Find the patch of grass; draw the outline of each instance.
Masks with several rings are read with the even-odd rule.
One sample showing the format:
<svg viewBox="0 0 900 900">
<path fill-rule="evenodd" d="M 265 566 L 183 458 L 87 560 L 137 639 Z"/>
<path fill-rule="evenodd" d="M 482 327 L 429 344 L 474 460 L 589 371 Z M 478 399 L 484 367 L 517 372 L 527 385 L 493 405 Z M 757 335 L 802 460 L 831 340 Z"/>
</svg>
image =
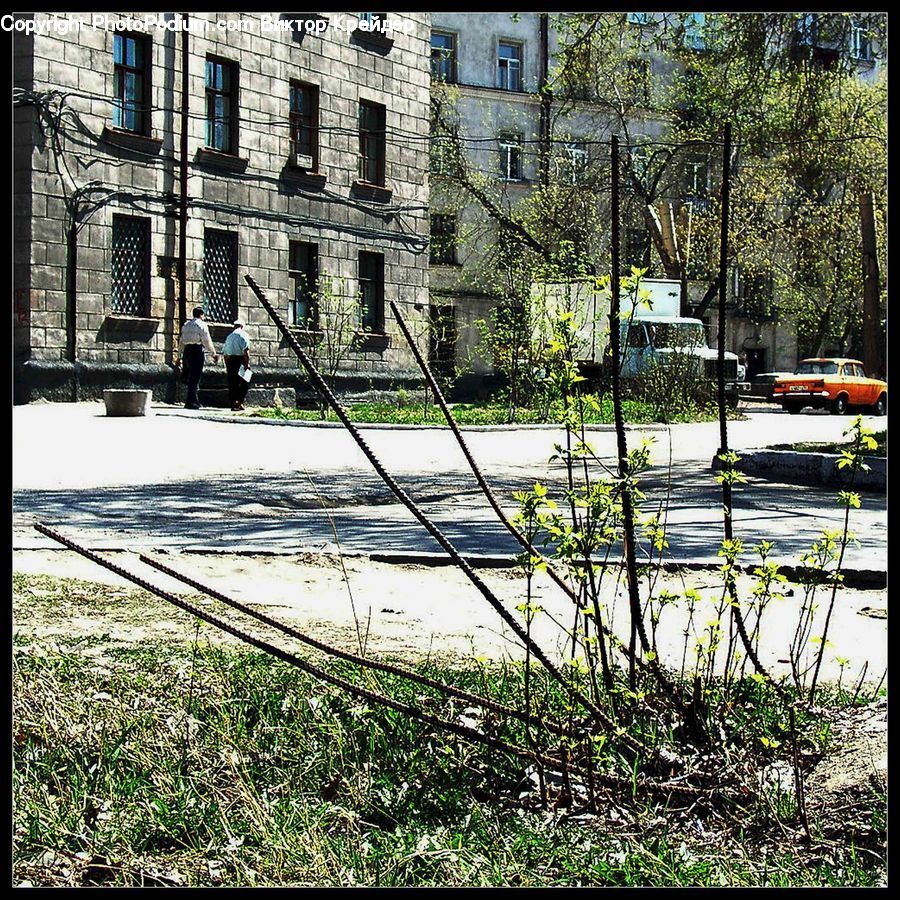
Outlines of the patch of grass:
<svg viewBox="0 0 900 900">
<path fill-rule="evenodd" d="M 384 402 L 365 402 L 348 405 L 350 419 L 355 422 L 421 425 L 426 424 L 447 426 L 442 413 L 434 403 L 396 404 Z M 511 421 L 509 406 L 501 404 L 477 404 L 457 403 L 450 406 L 458 424 L 465 426 L 514 424 L 541 424 L 559 422 L 560 412 L 551 406 L 549 417 L 536 409 L 517 408 Z M 256 417 L 287 420 L 318 421 L 322 418 L 317 410 L 266 408 L 254 411 Z M 658 421 L 651 405 L 639 400 L 624 400 L 623 413 L 626 423 L 647 424 Z M 668 420 L 675 422 L 715 421 L 717 415 L 714 409 L 700 406 L 674 412 Z M 612 399 L 604 396 L 598 410 L 587 411 L 585 418 L 586 424 L 613 424 Z M 328 410 L 326 421 L 338 421 L 333 412 Z"/>
<path fill-rule="evenodd" d="M 840 442 L 799 442 L 792 444 L 774 445 L 768 449 L 779 450 L 792 450 L 798 452 L 809 452 L 839 454 L 850 446 L 849 442 L 844 441 Z M 872 434 L 877 443 L 877 448 L 866 452 L 866 455 L 877 457 L 887 457 L 887 431 L 883 430 Z"/>
<path fill-rule="evenodd" d="M 760 818 L 758 839 L 737 835 L 713 809 L 668 809 L 645 800 L 611 795 L 598 814 L 577 821 L 540 807 L 521 761 L 443 734 L 396 712 L 358 701 L 264 655 L 214 646 L 156 643 L 137 649 L 108 648 L 102 657 L 84 655 L 81 646 L 60 641 L 17 647 L 14 657 L 14 792 L 16 877 L 36 884 L 447 885 L 753 885 L 874 884 L 882 872 L 868 857 L 834 849 L 829 859 L 807 858 L 794 846 L 778 847 L 773 826 Z M 480 664 L 462 671 L 424 667 L 429 674 L 513 703 L 521 702 L 521 666 Z M 331 664 L 330 671 L 452 720 L 465 708 L 399 679 L 360 673 L 348 664 Z M 537 677 L 532 686 L 551 712 L 563 710 L 563 700 Z M 498 728 L 505 740 L 522 741 L 522 725 Z M 605 760 L 610 768 L 623 764 L 611 753 Z"/>
</svg>

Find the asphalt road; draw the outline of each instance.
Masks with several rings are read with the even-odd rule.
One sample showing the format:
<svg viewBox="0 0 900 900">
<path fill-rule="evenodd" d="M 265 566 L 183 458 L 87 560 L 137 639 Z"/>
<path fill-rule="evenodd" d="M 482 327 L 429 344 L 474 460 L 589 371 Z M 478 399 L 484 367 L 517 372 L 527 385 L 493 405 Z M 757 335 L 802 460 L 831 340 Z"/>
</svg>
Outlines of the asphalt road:
<svg viewBox="0 0 900 900">
<path fill-rule="evenodd" d="M 96 548 L 240 550 L 253 553 L 316 550 L 423 552 L 439 550 L 434 541 L 392 495 L 345 432 L 338 427 L 292 426 L 207 418 L 170 407 L 158 407 L 150 418 L 108 419 L 99 403 L 16 406 L 13 412 L 14 548 L 54 546 L 29 526 L 36 520 L 56 525 Z M 482 498 L 450 433 L 433 429 L 364 429 L 368 442 L 400 483 L 463 553 L 503 555 L 518 550 Z M 653 467 L 645 479 L 644 511 L 666 510 L 672 559 L 716 561 L 722 532 L 721 491 L 709 467 L 719 442 L 718 424 L 706 423 L 632 432 L 632 445 L 642 436 L 653 436 Z M 843 524 L 833 488 L 786 485 L 754 478 L 735 489 L 735 533 L 748 544 L 774 539 L 776 559 L 792 563 L 826 529 Z M 539 479 L 558 491 L 564 487 L 564 470 L 547 461 L 560 434 L 550 429 L 466 431 L 472 451 L 505 506 L 514 512 L 513 492 Z M 729 423 L 729 444 L 738 451 L 796 440 L 837 440 L 853 419 L 812 412 L 792 417 L 776 408 L 752 408 L 746 421 Z M 886 498 L 866 492 L 850 523 L 860 542 L 846 550 L 848 568 L 886 570 Z M 615 437 L 607 430 L 590 435 L 598 455 L 613 465 Z M 886 428 L 886 419 L 866 419 L 871 426 Z"/>
</svg>

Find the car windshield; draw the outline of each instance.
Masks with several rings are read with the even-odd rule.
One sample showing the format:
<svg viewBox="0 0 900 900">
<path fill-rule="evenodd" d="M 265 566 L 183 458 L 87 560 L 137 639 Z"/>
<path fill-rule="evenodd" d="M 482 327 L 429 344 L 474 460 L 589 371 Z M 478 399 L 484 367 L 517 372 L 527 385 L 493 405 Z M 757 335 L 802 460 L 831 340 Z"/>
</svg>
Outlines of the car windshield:
<svg viewBox="0 0 900 900">
<path fill-rule="evenodd" d="M 687 322 L 664 322 L 662 323 L 647 323 L 651 341 L 654 348 L 676 348 L 680 349 L 696 347 L 705 344 L 702 324 Z"/>
<path fill-rule="evenodd" d="M 802 361 L 797 368 L 794 374 L 819 375 L 833 375 L 838 373 L 838 368 L 837 363 L 830 361 Z"/>
</svg>

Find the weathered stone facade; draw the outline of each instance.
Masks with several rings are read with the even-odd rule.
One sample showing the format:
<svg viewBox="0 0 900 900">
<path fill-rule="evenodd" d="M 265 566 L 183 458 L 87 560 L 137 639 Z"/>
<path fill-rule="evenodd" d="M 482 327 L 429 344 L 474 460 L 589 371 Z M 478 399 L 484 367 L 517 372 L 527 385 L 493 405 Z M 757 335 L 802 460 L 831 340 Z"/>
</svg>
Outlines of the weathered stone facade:
<svg viewBox="0 0 900 900">
<path fill-rule="evenodd" d="M 319 277 L 351 301 L 358 295 L 360 250 L 383 255 L 383 328 L 369 329 L 339 367 L 348 384 L 393 383 L 418 376 L 414 362 L 388 307 L 395 300 L 425 349 L 428 305 L 428 233 L 429 15 L 389 14 L 399 27 L 377 40 L 347 26 L 358 14 L 301 14 L 325 25 L 305 33 L 301 27 L 265 32 L 261 13 L 190 14 L 187 265 L 186 311 L 204 302 L 204 237 L 211 228 L 237 235 L 237 313 L 246 321 L 258 383 L 301 385 L 297 361 L 242 278 L 249 272 L 288 317 L 290 241 L 317 245 Z M 157 396 L 174 397 L 173 359 L 177 354 L 182 32 L 154 27 L 142 32 L 151 56 L 149 128 L 139 136 L 114 127 L 114 29 L 85 27 L 68 32 L 14 36 L 16 104 L 14 130 L 16 184 L 14 261 L 16 386 L 18 398 L 94 396 L 103 386 L 152 385 Z M 121 315 L 112 311 L 112 219 L 119 214 L 147 221 L 149 230 L 149 301 L 139 315 Z M 233 153 L 208 151 L 206 58 L 217 57 L 231 64 L 237 80 L 237 125 Z M 304 174 L 290 165 L 289 93 L 292 79 L 318 87 L 318 171 Z M 359 105 L 362 100 L 385 107 L 384 190 L 359 185 Z M 231 327 L 227 321 L 210 327 L 220 343 Z M 159 14 L 160 21 L 181 22 L 177 14 Z"/>
</svg>

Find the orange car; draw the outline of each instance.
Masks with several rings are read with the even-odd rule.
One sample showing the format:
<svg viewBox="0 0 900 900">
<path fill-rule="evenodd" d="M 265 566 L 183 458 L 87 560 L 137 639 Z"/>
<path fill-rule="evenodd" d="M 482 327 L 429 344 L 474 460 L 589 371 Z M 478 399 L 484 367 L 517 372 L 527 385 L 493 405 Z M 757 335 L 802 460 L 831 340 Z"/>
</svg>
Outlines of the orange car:
<svg viewBox="0 0 900 900">
<path fill-rule="evenodd" d="M 858 360 L 838 358 L 806 359 L 801 362 L 793 375 L 780 377 L 775 382 L 772 398 L 790 413 L 798 413 L 803 407 L 828 408 L 833 414 L 840 415 L 846 413 L 849 407 L 867 407 L 872 409 L 876 415 L 885 415 L 887 406 L 887 385 L 884 381 L 868 377 L 862 363 Z"/>
</svg>

